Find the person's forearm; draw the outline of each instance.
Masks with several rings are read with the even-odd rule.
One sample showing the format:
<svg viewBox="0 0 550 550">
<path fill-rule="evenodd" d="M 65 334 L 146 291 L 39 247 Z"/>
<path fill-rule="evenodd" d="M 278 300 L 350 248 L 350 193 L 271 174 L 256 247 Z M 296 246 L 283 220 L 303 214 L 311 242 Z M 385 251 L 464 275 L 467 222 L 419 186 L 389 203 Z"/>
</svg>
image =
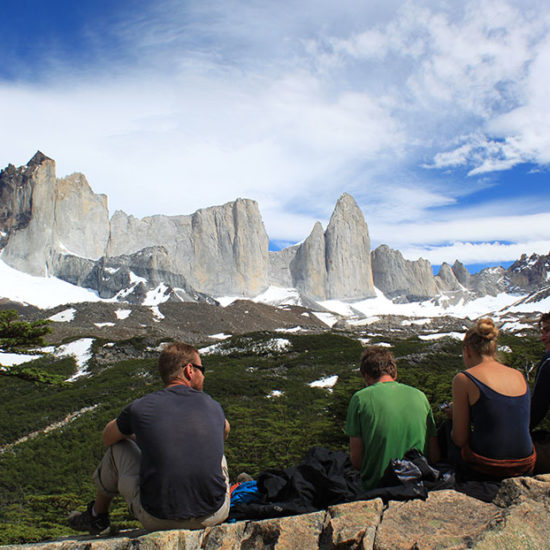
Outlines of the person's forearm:
<svg viewBox="0 0 550 550">
<path fill-rule="evenodd" d="M 116 419 L 114 419 L 106 425 L 102 436 L 103 444 L 107 447 L 112 445 L 128 437 L 121 433 L 118 427 Z"/>
<path fill-rule="evenodd" d="M 230 425 L 226 418 L 225 420 L 224 429 L 224 440 L 226 441 L 228 438 L 230 430 Z"/>
</svg>

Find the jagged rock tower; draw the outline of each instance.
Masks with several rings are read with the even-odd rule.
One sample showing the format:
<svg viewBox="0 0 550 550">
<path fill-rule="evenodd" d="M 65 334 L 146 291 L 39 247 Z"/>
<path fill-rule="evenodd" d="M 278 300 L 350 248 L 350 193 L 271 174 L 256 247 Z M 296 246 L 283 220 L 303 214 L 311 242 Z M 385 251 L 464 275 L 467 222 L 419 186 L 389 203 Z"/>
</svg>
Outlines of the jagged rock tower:
<svg viewBox="0 0 550 550">
<path fill-rule="evenodd" d="M 243 199 L 183 216 L 153 216 L 140 220 L 119 211 L 109 220 L 106 195 L 94 195 L 83 174 L 76 174 L 60 179 L 55 178 L 55 161 L 38 152 L 25 167 L 16 168 L 11 165 L 0 173 L 0 246 L 3 260 L 16 269 L 38 276 L 52 275 L 98 291 L 102 297 L 113 297 L 122 285 L 131 283 L 132 274 L 157 282 L 165 279 L 181 289 L 180 298 L 193 299 L 201 293 L 216 296 L 229 294 L 246 297 L 255 296 L 267 287 L 268 255 L 268 239 L 256 201 Z M 146 287 L 139 292 L 144 296 Z"/>
<path fill-rule="evenodd" d="M 375 296 L 370 255 L 370 241 L 368 228 L 361 211 L 352 196 L 346 193 L 339 198 L 326 230 L 324 234 L 320 222 L 316 223 L 312 231 L 303 243 L 278 252 L 270 252 L 270 283 L 294 287 L 306 296 L 315 300 L 337 299 L 344 300 L 356 300 Z"/>
</svg>

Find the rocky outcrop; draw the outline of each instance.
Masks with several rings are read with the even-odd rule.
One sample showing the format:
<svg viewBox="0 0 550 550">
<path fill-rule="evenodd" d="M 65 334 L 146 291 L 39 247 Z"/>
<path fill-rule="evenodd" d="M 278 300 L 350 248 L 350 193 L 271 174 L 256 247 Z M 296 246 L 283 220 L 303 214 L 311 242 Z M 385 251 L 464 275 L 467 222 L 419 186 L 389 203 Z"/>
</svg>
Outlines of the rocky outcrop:
<svg viewBox="0 0 550 550">
<path fill-rule="evenodd" d="M 304 242 L 283 251 L 270 253 L 270 283 L 293 287 L 309 298 L 316 300 L 336 299 L 345 300 L 358 300 L 375 296 L 370 254 L 370 239 L 367 225 L 361 211 L 353 198 L 345 192 L 338 200 L 325 233 L 319 221 L 315 224 L 313 230 Z"/>
<path fill-rule="evenodd" d="M 198 292 L 190 286 L 183 275 L 171 271 L 172 263 L 168 252 L 162 245 L 143 249 L 131 255 L 123 255 L 110 258 L 103 257 L 95 262 L 84 258 L 67 254 L 58 254 L 54 259 L 55 272 L 63 274 L 63 280 L 76 285 L 95 290 L 102 299 L 116 298 L 134 304 L 152 305 L 157 303 L 169 301 L 187 301 L 217 303 L 214 299 L 203 293 Z"/>
<path fill-rule="evenodd" d="M 544 255 L 533 254 L 529 257 L 524 253 L 520 259 L 512 264 L 508 269 L 506 273 L 507 287 L 514 291 L 521 291 L 532 292 L 539 289 L 542 286 L 550 282 L 550 254 Z"/>
<path fill-rule="evenodd" d="M 11 204 L 12 212 L 10 217 L 11 221 L 6 245 L 1 258 L 14 268 L 35 275 L 57 275 L 52 259 L 58 254 L 68 253 L 86 258 L 96 259 L 102 255 L 108 238 L 109 228 L 107 201 L 106 196 L 94 194 L 83 175 L 77 174 L 61 179 L 55 179 L 55 162 L 38 152 L 26 166 L 2 175 L 5 189 L 14 188 Z M 13 200 L 20 195 L 24 196 L 24 200 Z"/>
<path fill-rule="evenodd" d="M 354 300 L 375 296 L 370 254 L 370 239 L 366 222 L 355 200 L 349 194 L 345 193 L 339 198 L 325 233 L 326 249 L 327 290 L 327 298 Z"/>
<path fill-rule="evenodd" d="M 4 170 L 0 171 L 0 247 L 4 247 L 7 242 L 8 235 L 12 232 L 26 227 L 29 223 L 31 216 L 33 177 L 36 167 L 40 166 L 44 161 L 51 161 L 45 156 L 39 150 L 25 167 L 17 168 L 11 164 Z"/>
<path fill-rule="evenodd" d="M 450 265 L 445 262 L 440 266 L 438 274 L 435 278 L 436 285 L 439 290 L 445 292 L 449 292 L 465 290 L 465 289 L 458 280 L 455 275 Z"/>
<path fill-rule="evenodd" d="M 488 295 L 495 296 L 498 294 L 509 290 L 506 279 L 506 270 L 501 267 L 492 267 L 486 268 L 475 274 L 470 274 L 466 267 L 460 262 L 456 260 L 452 268 L 452 272 L 461 286 L 472 293 L 472 297 L 478 297 Z"/>
<path fill-rule="evenodd" d="M 325 300 L 327 297 L 327 276 L 325 247 L 326 249 L 325 237 L 321 224 L 317 221 L 312 231 L 305 241 L 299 246 L 293 259 L 290 264 L 290 271 L 292 275 L 292 280 L 293 286 L 311 298 L 318 300 Z"/>
<path fill-rule="evenodd" d="M 268 239 L 257 203 L 247 199 L 239 199 L 223 205 L 202 209 L 190 215 L 172 216 L 158 215 L 139 219 L 118 210 L 109 220 L 107 198 L 92 191 L 84 175 L 76 173 L 65 178 L 56 178 L 54 161 L 38 151 L 27 165 L 17 168 L 11 165 L 0 172 L 0 246 L 3 261 L 16 269 L 38 276 L 54 276 L 97 291 L 101 297 L 143 303 L 155 293 L 165 300 L 207 301 L 222 296 L 255 297 L 271 285 L 297 289 L 302 304 L 332 299 L 354 301 L 376 296 L 375 286 L 394 301 L 417 301 L 435 298 L 441 305 L 504 292 L 532 294 L 548 286 L 550 279 L 550 256 L 524 256 L 507 270 L 489 267 L 473 275 L 457 260 L 452 267 L 443 262 L 436 278 L 427 260 L 405 260 L 400 252 L 383 245 L 371 253 L 369 231 L 362 213 L 354 199 L 346 192 L 339 198 L 326 230 L 317 221 L 306 241 L 277 252 L 268 252 Z"/>
<path fill-rule="evenodd" d="M 294 245 L 278 251 L 270 251 L 269 254 L 268 280 L 269 284 L 284 288 L 289 288 L 293 287 L 294 283 L 290 268 L 300 246 L 299 243 L 298 245 Z"/>
<path fill-rule="evenodd" d="M 238 199 L 232 203 L 200 210 L 189 216 L 155 216 L 137 219 L 120 211 L 115 212 L 111 221 L 111 230 L 106 252 L 107 258 L 132 254 L 148 247 L 162 246 L 167 250 L 170 260 L 169 271 L 182 275 L 190 286 L 200 292 L 215 296 L 228 295 L 255 296 L 267 287 L 268 257 L 268 239 L 256 201 Z"/>
<path fill-rule="evenodd" d="M 470 288 L 470 283 L 471 275 L 467 269 L 460 261 L 456 260 L 452 266 L 452 270 L 457 280 L 462 286 L 466 288 Z"/>
<path fill-rule="evenodd" d="M 428 261 L 421 258 L 415 261 L 406 260 L 399 251 L 390 249 L 387 245 L 382 245 L 372 252 L 372 267 L 375 286 L 390 298 L 411 301 L 417 301 L 431 298 L 439 294 L 434 278 L 431 265 Z"/>
<path fill-rule="evenodd" d="M 550 533 L 548 514 L 550 507 L 550 474 L 530 478 L 516 478 L 505 480 L 493 503 L 486 503 L 451 490 L 431 492 L 426 500 L 392 501 L 386 506 L 378 499 L 331 506 L 326 510 L 298 516 L 224 524 L 198 531 L 178 530 L 147 534 L 143 531 L 125 532 L 116 537 L 102 539 L 81 537 L 71 537 L 57 541 L 25 545 L 28 549 L 55 550 L 147 550 L 153 549 L 224 550 L 272 549 L 276 550 L 315 549 L 409 550 L 413 548 L 425 550 L 474 548 L 480 550 L 500 550 L 506 548 L 548 548 Z M 23 548 L 15 545 L 5 548 Z"/>
<path fill-rule="evenodd" d="M 38 152 L 25 167 L 9 167 L 0 173 L 0 244 L 3 248 L 2 259 L 12 267 L 34 275 L 50 275 L 97 290 L 101 296 L 114 295 L 128 288 L 130 273 L 147 272 L 148 279 L 142 294 L 159 282 L 178 286 L 188 298 L 205 294 L 216 296 L 228 294 L 247 297 L 254 296 L 266 288 L 268 273 L 268 239 L 256 202 L 242 198 L 224 205 L 204 209 L 187 216 L 155 216 L 139 220 L 118 210 L 110 221 L 106 196 L 94 194 L 83 175 L 76 174 L 60 179 L 55 178 L 55 161 Z M 116 277 L 106 276 L 104 268 L 120 271 Z M 142 253 L 143 249 L 156 249 L 156 253 Z"/>
<path fill-rule="evenodd" d="M 495 296 L 507 290 L 505 276 L 507 271 L 503 268 L 499 266 L 486 268 L 475 274 L 470 276 L 470 289 L 478 296 L 484 296 L 486 295 Z"/>
</svg>

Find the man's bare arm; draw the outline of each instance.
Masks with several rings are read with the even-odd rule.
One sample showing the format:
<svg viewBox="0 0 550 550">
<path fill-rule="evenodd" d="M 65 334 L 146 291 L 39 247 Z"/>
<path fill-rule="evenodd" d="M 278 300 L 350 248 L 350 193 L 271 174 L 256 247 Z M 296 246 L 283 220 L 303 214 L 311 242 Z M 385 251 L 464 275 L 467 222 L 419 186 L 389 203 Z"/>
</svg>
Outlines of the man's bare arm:
<svg viewBox="0 0 550 550">
<path fill-rule="evenodd" d="M 230 430 L 230 425 L 226 418 L 225 420 L 224 431 L 224 440 L 227 440 Z"/>
<path fill-rule="evenodd" d="M 350 457 L 352 465 L 356 469 L 360 471 L 363 460 L 364 452 L 364 448 L 363 439 L 360 437 L 356 437 L 350 436 Z"/>
<path fill-rule="evenodd" d="M 127 439 L 128 437 L 120 432 L 115 418 L 105 426 L 103 433 L 103 444 L 106 446 L 110 446 L 124 439 Z"/>
</svg>

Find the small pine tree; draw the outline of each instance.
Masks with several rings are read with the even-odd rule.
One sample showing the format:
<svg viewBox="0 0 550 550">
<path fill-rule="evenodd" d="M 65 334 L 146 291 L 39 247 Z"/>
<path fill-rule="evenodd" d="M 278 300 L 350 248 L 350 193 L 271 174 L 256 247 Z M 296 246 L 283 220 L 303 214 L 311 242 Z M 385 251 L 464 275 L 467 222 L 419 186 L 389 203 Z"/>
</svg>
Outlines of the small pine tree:
<svg viewBox="0 0 550 550">
<path fill-rule="evenodd" d="M 45 345 L 44 336 L 51 332 L 50 321 L 46 320 L 38 320 L 29 322 L 19 320 L 18 313 L 13 309 L 0 311 L 0 349 L 7 351 L 20 351 L 33 346 L 40 346 Z"/>
</svg>

